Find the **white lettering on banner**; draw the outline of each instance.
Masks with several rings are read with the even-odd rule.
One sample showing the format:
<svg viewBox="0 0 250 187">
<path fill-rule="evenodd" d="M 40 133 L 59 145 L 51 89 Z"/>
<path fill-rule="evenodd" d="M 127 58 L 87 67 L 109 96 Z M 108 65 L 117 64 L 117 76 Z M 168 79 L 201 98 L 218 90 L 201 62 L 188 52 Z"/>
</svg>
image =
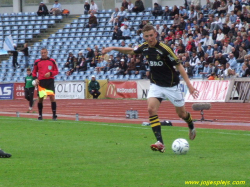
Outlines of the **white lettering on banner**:
<svg viewBox="0 0 250 187">
<path fill-rule="evenodd" d="M 19 85 L 16 87 L 16 91 L 21 91 L 22 90 L 23 91 L 24 90 L 24 86 Z"/>
<path fill-rule="evenodd" d="M 23 92 L 16 92 L 16 96 L 25 96 L 25 93 Z"/>
<path fill-rule="evenodd" d="M 137 98 L 139 99 L 143 99 L 147 98 L 148 93 L 150 85 L 150 81 L 149 80 L 141 79 L 143 80 L 138 80 L 137 83 Z"/>
<path fill-rule="evenodd" d="M 216 81 L 218 80 L 213 81 L 209 80 L 210 81 L 191 81 L 193 86 L 200 92 L 199 95 L 200 96 L 196 99 L 193 98 L 191 94 L 188 93 L 186 96 L 186 101 L 189 102 L 225 102 L 226 97 L 229 87 L 230 82 L 229 80 L 223 81 Z"/>
<path fill-rule="evenodd" d="M 5 96 L 9 95 L 7 96 L 11 95 L 11 91 L 12 87 L 4 87 L 3 90 L 1 86 L 0 88 L 0 95 Z"/>
<path fill-rule="evenodd" d="M 118 88 L 117 89 L 117 93 L 136 93 L 136 89 L 132 88 L 132 89 Z"/>
<path fill-rule="evenodd" d="M 55 93 L 56 99 L 83 99 L 85 98 L 84 87 L 84 83 L 82 82 L 56 82 L 55 85 Z"/>
</svg>

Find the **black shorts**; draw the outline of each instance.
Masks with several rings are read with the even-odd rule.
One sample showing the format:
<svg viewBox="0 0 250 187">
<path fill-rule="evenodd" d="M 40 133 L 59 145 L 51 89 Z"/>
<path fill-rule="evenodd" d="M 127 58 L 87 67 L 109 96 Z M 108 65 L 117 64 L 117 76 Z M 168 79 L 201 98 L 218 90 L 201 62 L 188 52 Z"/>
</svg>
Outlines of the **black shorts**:
<svg viewBox="0 0 250 187">
<path fill-rule="evenodd" d="M 39 80 L 39 85 L 43 88 L 47 89 L 48 90 L 52 90 L 54 93 L 55 95 L 55 92 L 54 79 L 42 79 L 44 80 Z"/>
</svg>

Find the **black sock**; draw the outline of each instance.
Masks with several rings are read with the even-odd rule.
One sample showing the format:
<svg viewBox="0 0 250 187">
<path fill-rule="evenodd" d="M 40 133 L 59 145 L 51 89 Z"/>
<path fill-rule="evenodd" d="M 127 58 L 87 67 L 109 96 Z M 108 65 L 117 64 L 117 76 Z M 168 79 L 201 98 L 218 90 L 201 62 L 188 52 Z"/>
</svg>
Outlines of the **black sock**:
<svg viewBox="0 0 250 187">
<path fill-rule="evenodd" d="M 56 102 L 51 102 L 51 107 L 53 114 L 54 117 L 56 114 Z"/>
<path fill-rule="evenodd" d="M 44 103 L 38 103 L 38 106 L 39 116 L 42 116 L 43 104 Z"/>
<path fill-rule="evenodd" d="M 182 119 L 188 124 L 188 126 L 191 130 L 194 129 L 194 125 L 192 119 L 192 118 L 189 112 L 187 112 L 187 117 Z"/>
<path fill-rule="evenodd" d="M 160 141 L 163 145 L 163 141 L 161 133 L 161 124 L 159 120 L 158 115 L 153 115 L 155 116 L 150 116 L 149 118 L 150 124 L 152 128 L 153 132 L 154 133 L 157 140 L 158 141 Z"/>
</svg>

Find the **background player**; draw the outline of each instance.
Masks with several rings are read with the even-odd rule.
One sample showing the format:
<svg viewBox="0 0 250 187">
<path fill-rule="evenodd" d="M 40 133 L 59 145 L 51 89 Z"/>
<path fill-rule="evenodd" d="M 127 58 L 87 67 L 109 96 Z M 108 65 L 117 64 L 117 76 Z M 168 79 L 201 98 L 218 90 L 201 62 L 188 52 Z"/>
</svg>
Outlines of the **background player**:
<svg viewBox="0 0 250 187">
<path fill-rule="evenodd" d="M 102 50 L 103 54 L 107 53 L 113 50 L 115 50 L 125 54 L 143 54 L 146 58 L 149 63 L 150 69 L 150 83 L 151 81 L 150 89 L 148 95 L 148 106 L 149 120 L 153 131 L 157 140 L 158 141 L 150 146 L 152 150 L 156 151 L 165 152 L 165 147 L 163 143 L 161 132 L 161 125 L 158 116 L 158 111 L 160 104 L 162 100 L 168 98 L 175 107 L 177 113 L 179 117 L 183 119 L 188 125 L 189 129 L 189 137 L 192 141 L 196 135 L 196 131 L 190 114 L 185 110 L 185 104 L 183 96 L 178 86 L 179 82 L 179 78 L 178 74 L 175 69 L 176 68 L 180 73 L 186 83 L 190 93 L 194 98 L 198 97 L 199 92 L 192 86 L 186 73 L 185 70 L 172 50 L 166 45 L 156 40 L 157 33 L 154 27 L 150 25 L 143 26 L 143 36 L 146 42 L 134 48 L 122 47 L 109 47 Z"/>
<path fill-rule="evenodd" d="M 39 95 L 38 106 L 39 115 L 38 120 L 42 120 L 43 119 L 42 115 L 43 105 L 44 96 L 48 95 L 50 98 L 52 111 L 53 113 L 52 119 L 55 120 L 57 119 L 56 111 L 56 107 L 55 94 L 54 78 L 58 73 L 58 69 L 56 63 L 54 59 L 48 57 L 48 52 L 46 48 L 42 48 L 44 49 L 41 49 L 41 59 L 37 59 L 34 64 L 34 68 L 32 74 L 33 77 L 36 81 L 37 86 L 38 84 L 38 91 Z"/>
<path fill-rule="evenodd" d="M 34 80 L 32 76 L 31 69 L 29 68 L 27 68 L 27 76 L 25 78 L 25 99 L 29 101 L 29 111 L 31 111 L 34 103 L 33 96 L 34 98 L 34 91 L 35 87 L 32 85 L 32 81 Z"/>
</svg>

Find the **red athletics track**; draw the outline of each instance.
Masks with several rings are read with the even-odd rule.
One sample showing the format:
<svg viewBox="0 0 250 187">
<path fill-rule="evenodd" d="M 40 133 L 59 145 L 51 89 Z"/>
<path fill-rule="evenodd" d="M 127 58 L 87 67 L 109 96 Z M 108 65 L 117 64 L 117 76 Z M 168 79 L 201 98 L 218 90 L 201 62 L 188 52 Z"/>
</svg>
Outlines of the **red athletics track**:
<svg viewBox="0 0 250 187">
<path fill-rule="evenodd" d="M 78 113 L 80 121 L 88 121 L 126 123 L 140 124 L 145 121 L 148 121 L 147 106 L 146 100 L 126 100 L 104 99 L 95 100 L 91 99 L 86 99 L 82 100 L 57 100 L 57 106 L 58 119 L 62 119 L 75 120 L 75 114 Z M 212 122 L 195 122 L 197 128 L 203 128 L 229 129 L 238 130 L 250 130 L 250 103 L 211 103 L 212 105 L 211 110 L 205 110 L 204 113 L 205 119 L 215 120 Z M 36 103 L 34 109 L 35 113 L 27 113 L 28 107 L 28 102 L 25 100 L 2 100 L 0 103 L 0 116 L 16 116 L 17 110 L 22 118 L 23 117 L 38 118 Z M 171 120 L 174 126 L 187 126 L 175 113 L 174 105 L 167 101 L 163 101 L 160 107 L 159 116 L 160 120 Z M 50 119 L 52 115 L 49 98 L 44 101 L 44 113 L 43 117 Z M 125 111 L 131 109 L 138 110 L 139 115 L 139 119 L 125 119 Z M 201 119 L 200 111 L 192 111 L 192 103 L 186 103 L 187 110 L 191 112 L 193 119 Z"/>
</svg>

